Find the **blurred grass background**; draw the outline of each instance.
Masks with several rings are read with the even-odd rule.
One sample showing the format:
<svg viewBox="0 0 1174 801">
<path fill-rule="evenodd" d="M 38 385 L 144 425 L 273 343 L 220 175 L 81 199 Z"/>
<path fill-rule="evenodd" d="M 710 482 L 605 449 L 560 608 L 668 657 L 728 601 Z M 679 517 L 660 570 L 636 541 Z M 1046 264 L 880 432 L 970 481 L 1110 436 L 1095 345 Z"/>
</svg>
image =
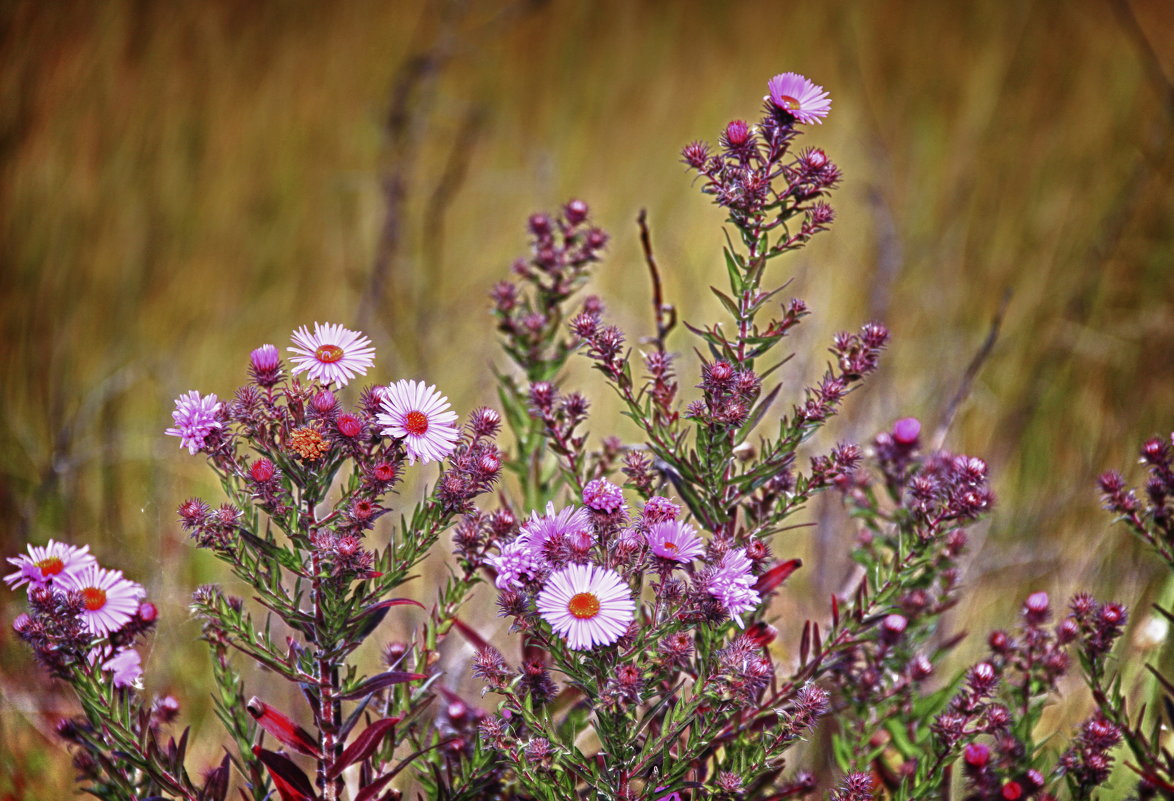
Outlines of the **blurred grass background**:
<svg viewBox="0 0 1174 801">
<path fill-rule="evenodd" d="M 244 374 L 248 350 L 315 319 L 364 328 L 380 351 L 373 379 L 422 376 L 439 384 L 462 413 L 489 400 L 494 346 L 485 292 L 526 249 L 525 216 L 581 196 L 613 238 L 596 286 L 616 320 L 635 333 L 649 331 L 647 286 L 634 219 L 646 207 L 669 298 L 690 321 L 719 313 L 704 287 L 721 279 L 721 213 L 693 190 L 676 153 L 691 138 L 713 139 L 730 117 L 755 118 L 769 76 L 793 69 L 824 85 L 834 96 L 832 115 L 803 142 L 824 147 L 846 172 L 833 230 L 779 268 L 816 313 L 796 340 L 800 355 L 784 375 L 793 396 L 818 373 L 829 334 L 875 317 L 895 335 L 881 376 L 849 401 L 849 413 L 818 444 L 869 436 L 898 416 L 917 415 L 934 427 L 1007 292 L 1011 296 L 998 340 L 950 432 L 948 447 L 989 458 L 1001 504 L 975 542 L 967 582 L 972 594 L 955 625 L 978 632 L 1010 624 L 1026 592 L 1047 588 L 1057 600 L 1086 587 L 1141 608 L 1158 592 L 1161 573 L 1099 510 L 1093 480 L 1102 469 L 1132 464 L 1141 439 L 1174 428 L 1174 183 L 1170 144 L 1174 113 L 1174 19 L 1165 0 L 826 3 L 494 2 L 2 2 L 0 6 L 0 472 L 0 545 L 5 556 L 50 537 L 91 544 L 100 560 L 144 581 L 166 620 L 148 660 L 150 690 L 180 694 L 212 760 L 216 738 L 199 679 L 207 663 L 185 604 L 196 583 L 223 579 L 215 561 L 187 546 L 173 509 L 189 495 L 217 496 L 202 465 L 163 436 L 175 395 L 192 388 L 228 396 Z M 67 703 L 51 697 L 9 629 L 21 599 L 3 595 L 0 798 L 49 800 L 71 794 L 69 760 L 47 734 Z M 838 587 L 851 534 L 833 512 L 817 510 L 826 525 L 775 546 L 809 556 L 795 595 Z M 596 430 L 609 431 L 616 415 L 606 391 L 578 370 L 597 405 Z M 780 610 L 784 638 L 796 639 L 801 615 L 811 604 Z"/>
</svg>

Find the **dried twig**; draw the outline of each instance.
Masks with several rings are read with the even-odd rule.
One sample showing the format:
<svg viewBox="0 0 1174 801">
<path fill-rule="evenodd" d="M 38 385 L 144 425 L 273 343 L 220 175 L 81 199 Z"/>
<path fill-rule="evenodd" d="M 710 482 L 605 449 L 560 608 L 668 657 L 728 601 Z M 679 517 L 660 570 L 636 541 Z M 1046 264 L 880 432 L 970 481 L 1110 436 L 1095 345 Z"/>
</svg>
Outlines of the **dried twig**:
<svg viewBox="0 0 1174 801">
<path fill-rule="evenodd" d="M 637 219 L 645 262 L 649 270 L 653 289 L 653 295 L 652 299 L 656 329 L 655 343 L 660 351 L 665 351 L 665 342 L 668 334 L 676 325 L 676 312 L 674 306 L 664 303 L 662 285 L 657 264 L 652 247 L 646 209 L 641 209 Z"/>
</svg>

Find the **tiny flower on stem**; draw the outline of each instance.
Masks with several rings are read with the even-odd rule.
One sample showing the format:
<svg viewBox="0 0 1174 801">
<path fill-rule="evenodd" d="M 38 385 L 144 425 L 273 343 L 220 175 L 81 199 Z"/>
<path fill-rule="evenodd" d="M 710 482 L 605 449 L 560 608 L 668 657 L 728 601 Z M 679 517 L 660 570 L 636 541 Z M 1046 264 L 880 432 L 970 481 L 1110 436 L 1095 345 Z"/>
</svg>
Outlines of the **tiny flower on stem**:
<svg viewBox="0 0 1174 801">
<path fill-rule="evenodd" d="M 11 590 L 29 583 L 29 590 L 36 586 L 48 586 L 62 579 L 66 574 L 75 573 L 88 566 L 97 564 L 95 558 L 88 553 L 89 546 L 77 547 L 50 539 L 46 546 L 27 545 L 28 556 L 23 555 L 8 558 L 9 562 L 19 569 L 3 578 Z"/>
<path fill-rule="evenodd" d="M 769 99 L 776 107 L 790 114 L 799 122 L 804 124 L 821 123 L 830 111 L 831 101 L 828 93 L 805 77 L 796 73 L 789 72 L 774 76 L 768 83 Z"/>
<path fill-rule="evenodd" d="M 400 380 L 393 385 L 386 387 L 381 394 L 381 412 L 376 418 L 383 435 L 394 437 L 403 441 L 410 463 L 441 461 L 452 452 L 460 436 L 453 424 L 457 418 L 446 397 L 440 394 L 434 386 L 427 386 L 421 381 Z"/>
<path fill-rule="evenodd" d="M 207 437 L 215 430 L 222 428 L 222 423 L 217 419 L 222 407 L 215 394 L 201 396 L 197 391 L 193 390 L 176 398 L 175 409 L 172 414 L 176 427 L 166 429 L 165 434 L 181 438 L 181 447 L 186 447 L 193 455 L 203 448 Z"/>
<path fill-rule="evenodd" d="M 325 384 L 343 387 L 358 374 L 365 375 L 368 367 L 373 364 L 375 350 L 368 338 L 360 332 L 352 331 L 340 325 L 315 323 L 315 329 L 312 335 L 305 326 L 294 331 L 291 338 L 295 346 L 286 349 L 292 353 L 293 375 L 307 371 L 311 378 Z"/>
</svg>

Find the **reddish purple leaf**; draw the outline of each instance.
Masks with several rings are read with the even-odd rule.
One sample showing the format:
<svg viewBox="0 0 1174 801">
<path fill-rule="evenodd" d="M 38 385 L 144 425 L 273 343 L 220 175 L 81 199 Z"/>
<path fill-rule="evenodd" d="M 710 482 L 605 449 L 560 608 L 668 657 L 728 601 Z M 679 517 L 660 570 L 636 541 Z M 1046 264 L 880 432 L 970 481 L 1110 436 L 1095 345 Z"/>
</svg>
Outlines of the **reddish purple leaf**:
<svg viewBox="0 0 1174 801">
<path fill-rule="evenodd" d="M 285 745 L 297 752 L 309 756 L 318 757 L 320 753 L 312 736 L 291 720 L 258 698 L 254 696 L 247 704 L 247 710 L 260 726 Z"/>
<path fill-rule="evenodd" d="M 477 651 L 481 651 L 493 647 L 473 629 L 458 618 L 454 617 L 452 622 L 454 627 L 470 642 Z"/>
<path fill-rule="evenodd" d="M 386 736 L 390 734 L 396 724 L 403 719 L 397 716 L 380 720 L 372 724 L 359 735 L 354 740 L 344 751 L 328 775 L 328 779 L 334 779 L 346 768 L 356 762 L 366 759 L 382 742 Z"/>
<path fill-rule="evenodd" d="M 317 801 L 310 780 L 301 769 L 286 757 L 255 745 L 252 752 L 266 767 L 283 801 Z"/>
<path fill-rule="evenodd" d="M 795 558 L 777 565 L 759 577 L 753 588 L 758 593 L 765 594 L 774 590 L 796 570 L 802 565 L 802 560 Z"/>
<path fill-rule="evenodd" d="M 358 688 L 348 693 L 338 696 L 343 700 L 353 700 L 397 684 L 410 681 L 421 680 L 428 678 L 427 674 L 399 671 L 388 671 L 369 679 L 361 684 Z"/>
</svg>

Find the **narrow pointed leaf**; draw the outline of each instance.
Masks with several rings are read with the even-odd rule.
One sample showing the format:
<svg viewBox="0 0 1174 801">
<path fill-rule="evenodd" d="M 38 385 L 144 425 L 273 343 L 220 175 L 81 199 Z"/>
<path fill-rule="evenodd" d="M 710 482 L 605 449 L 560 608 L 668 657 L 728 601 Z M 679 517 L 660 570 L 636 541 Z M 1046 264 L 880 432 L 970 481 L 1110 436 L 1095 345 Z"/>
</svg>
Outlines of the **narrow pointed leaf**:
<svg viewBox="0 0 1174 801">
<path fill-rule="evenodd" d="M 465 637 L 476 650 L 483 651 L 492 647 L 484 638 L 471 627 L 455 616 L 452 619 L 453 626 Z"/>
<path fill-rule="evenodd" d="M 332 770 L 328 775 L 328 779 L 334 779 L 346 768 L 356 762 L 366 759 L 382 742 L 385 737 L 390 734 L 396 724 L 400 723 L 403 718 L 397 716 L 377 721 L 366 728 L 344 751 Z"/>
<path fill-rule="evenodd" d="M 350 692 L 338 696 L 343 700 L 353 700 L 397 684 L 413 681 L 427 679 L 428 675 L 402 671 L 388 671 L 369 679 Z"/>
<path fill-rule="evenodd" d="M 311 735 L 287 717 L 255 696 L 247 704 L 246 709 L 262 728 L 288 747 L 297 752 L 309 756 L 318 757 L 320 753 Z"/>
<path fill-rule="evenodd" d="M 757 592 L 761 594 L 767 594 L 775 589 L 802 565 L 802 560 L 795 558 L 775 566 L 759 577 L 753 588 Z"/>
<path fill-rule="evenodd" d="M 283 801 L 317 801 L 309 778 L 299 767 L 286 757 L 254 745 L 253 752 L 266 768 Z"/>
</svg>

